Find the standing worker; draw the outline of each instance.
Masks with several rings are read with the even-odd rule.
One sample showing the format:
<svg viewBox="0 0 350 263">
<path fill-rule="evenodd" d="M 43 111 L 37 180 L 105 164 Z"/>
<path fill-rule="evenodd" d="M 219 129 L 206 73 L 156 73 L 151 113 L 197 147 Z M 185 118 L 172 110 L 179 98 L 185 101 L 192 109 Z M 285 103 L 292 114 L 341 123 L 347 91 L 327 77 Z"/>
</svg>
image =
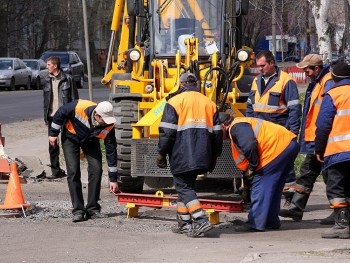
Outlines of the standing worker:
<svg viewBox="0 0 350 263">
<path fill-rule="evenodd" d="M 67 170 L 67 180 L 73 208 L 73 222 L 79 222 L 88 219 L 102 218 L 107 216 L 100 213 L 101 207 L 98 202 L 100 198 L 101 183 L 102 175 L 102 154 L 100 144 L 100 139 L 104 140 L 108 170 L 110 192 L 117 193 L 119 189 L 117 181 L 117 145 L 115 135 L 115 124 L 116 120 L 113 114 L 113 106 L 109 101 L 104 101 L 97 104 L 88 100 L 77 100 L 60 107 L 54 116 L 49 133 L 49 141 L 52 147 L 57 147 L 60 130 L 62 129 L 61 139 Z M 82 190 L 80 163 L 80 150 L 82 150 L 88 163 L 88 195 L 86 208 L 84 206 L 84 200 Z"/>
<path fill-rule="evenodd" d="M 167 97 L 167 101 L 159 127 L 159 133 L 158 154 L 156 162 L 158 167 L 163 168 L 167 168 L 167 162 L 166 155 L 169 155 L 170 169 L 173 175 L 175 188 L 178 194 L 177 209 L 177 214 L 178 224 L 171 229 L 175 233 L 184 233 L 191 237 L 196 237 L 212 229 L 213 227 L 201 206 L 194 188 L 197 176 L 208 172 L 212 172 L 215 166 L 217 157 L 221 156 L 222 148 L 222 132 L 218 112 L 215 103 L 199 92 L 195 75 L 191 73 L 183 73 L 180 78 L 180 89 L 175 93 L 171 94 Z"/>
<path fill-rule="evenodd" d="M 280 223 L 279 215 L 282 192 L 288 172 L 292 168 L 299 149 L 296 139 L 296 135 L 280 125 L 256 118 L 244 117 L 235 119 L 230 125 L 230 119 L 223 125 L 224 129 L 224 138 L 229 137 L 231 141 L 232 155 L 237 167 L 244 172 L 244 176 L 250 180 L 251 190 L 251 203 L 247 222 L 243 225 L 236 228 L 237 232 L 263 231 L 266 229 L 280 229 Z"/>
<path fill-rule="evenodd" d="M 305 56 L 302 62 L 296 64 L 297 67 L 303 69 L 305 73 L 311 80 L 306 91 L 303 111 L 303 115 L 300 136 L 299 135 L 300 153 L 306 155 L 304 160 L 300 168 L 300 176 L 296 181 L 294 188 L 295 192 L 289 206 L 285 207 L 280 212 L 280 216 L 285 217 L 289 217 L 296 221 L 301 221 L 302 219 L 304 210 L 317 178 L 321 172 L 322 166 L 321 162 L 318 161 L 315 154 L 315 141 L 316 121 L 320 108 L 323 97 L 322 95 L 333 86 L 333 82 L 330 71 L 330 65 L 323 65 L 322 57 L 317 54 L 310 54 Z"/>
<path fill-rule="evenodd" d="M 107 61 L 107 55 L 104 49 L 101 49 L 99 55 L 98 53 L 98 58 L 99 64 L 102 70 L 103 75 L 105 74 L 105 70 Z"/>
<path fill-rule="evenodd" d="M 46 62 L 48 71 L 49 73 L 46 79 L 45 85 L 43 89 L 44 105 L 44 120 L 49 132 L 52 121 L 54 115 L 60 106 L 75 100 L 79 99 L 78 92 L 74 82 L 71 76 L 63 72 L 60 67 L 60 58 L 56 56 L 53 56 L 48 58 Z M 59 156 L 60 152 L 59 146 L 53 148 L 50 143 L 49 146 L 50 164 L 51 170 L 51 175 L 46 175 L 46 178 L 51 179 L 57 179 L 66 176 L 65 171 L 60 168 Z"/>
<path fill-rule="evenodd" d="M 330 206 L 335 211 L 335 222 L 332 228 L 322 233 L 322 238 L 350 238 L 349 226 L 350 206 L 349 202 L 350 198 L 350 131 L 349 127 L 350 117 L 350 65 L 344 62 L 338 62 L 332 69 L 332 78 L 335 84 L 324 96 L 318 117 L 316 123 L 316 127 L 315 152 L 318 160 L 323 163 L 323 169 L 327 171 L 326 191 Z"/>
<path fill-rule="evenodd" d="M 260 74 L 253 80 L 251 90 L 247 102 L 246 116 L 258 118 L 272 122 L 283 126 L 292 132 L 296 135 L 299 135 L 300 123 L 302 114 L 298 91 L 296 83 L 289 74 L 279 69 L 276 65 L 275 59 L 272 52 L 265 50 L 258 53 L 256 57 L 256 64 L 260 71 Z M 294 191 L 293 187 L 296 177 L 293 166 L 288 174 L 283 194 L 287 202 L 283 205 L 286 206 L 290 203 Z"/>
</svg>

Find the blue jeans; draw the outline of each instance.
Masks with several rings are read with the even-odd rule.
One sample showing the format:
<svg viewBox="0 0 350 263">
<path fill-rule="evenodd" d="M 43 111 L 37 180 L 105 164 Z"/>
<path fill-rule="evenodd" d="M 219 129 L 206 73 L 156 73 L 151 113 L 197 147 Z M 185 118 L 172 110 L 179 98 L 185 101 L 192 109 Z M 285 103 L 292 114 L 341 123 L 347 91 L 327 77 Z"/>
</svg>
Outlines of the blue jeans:
<svg viewBox="0 0 350 263">
<path fill-rule="evenodd" d="M 93 214 L 100 211 L 101 208 L 98 202 L 100 198 L 101 183 L 102 175 L 102 154 L 99 139 L 95 138 L 90 139 L 80 144 L 66 137 L 63 131 L 62 136 L 62 146 L 66 163 L 67 173 L 67 180 L 72 203 L 73 209 L 73 214 L 77 213 L 88 214 Z M 80 148 L 82 149 L 88 163 L 88 195 L 86 209 L 84 206 L 84 200 L 82 190 L 80 160 Z"/>
</svg>

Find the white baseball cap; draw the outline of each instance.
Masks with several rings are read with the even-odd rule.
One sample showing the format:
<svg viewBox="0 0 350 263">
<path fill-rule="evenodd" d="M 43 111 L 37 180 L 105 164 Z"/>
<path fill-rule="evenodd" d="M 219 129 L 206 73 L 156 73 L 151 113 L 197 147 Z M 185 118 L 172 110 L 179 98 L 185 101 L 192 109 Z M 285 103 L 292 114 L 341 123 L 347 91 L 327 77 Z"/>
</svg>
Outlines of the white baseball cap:
<svg viewBox="0 0 350 263">
<path fill-rule="evenodd" d="M 114 117 L 113 110 L 113 105 L 108 101 L 99 102 L 95 109 L 95 112 L 99 115 L 100 115 L 103 120 L 106 124 L 111 124 L 116 122 L 116 118 Z"/>
</svg>

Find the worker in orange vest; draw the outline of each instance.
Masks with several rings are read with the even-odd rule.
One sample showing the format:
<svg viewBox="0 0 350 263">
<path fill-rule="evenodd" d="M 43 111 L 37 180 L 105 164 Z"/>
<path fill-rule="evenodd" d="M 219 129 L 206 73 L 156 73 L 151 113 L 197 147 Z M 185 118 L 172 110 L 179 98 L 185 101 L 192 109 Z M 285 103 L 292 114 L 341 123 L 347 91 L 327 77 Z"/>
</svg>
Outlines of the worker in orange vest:
<svg viewBox="0 0 350 263">
<path fill-rule="evenodd" d="M 344 62 L 339 62 L 331 69 L 332 78 L 335 84 L 329 91 L 325 93 L 316 122 L 316 127 L 315 152 L 318 160 L 323 163 L 323 170 L 327 171 L 328 176 L 326 184 L 326 191 L 330 206 L 335 211 L 335 222 L 332 228 L 322 233 L 322 238 L 350 238 L 349 226 L 350 206 L 350 177 L 349 173 L 350 169 L 350 131 L 349 127 L 350 117 L 350 65 Z"/>
<path fill-rule="evenodd" d="M 247 222 L 243 225 L 236 228 L 237 232 L 262 231 L 266 229 L 280 229 L 280 223 L 279 215 L 282 192 L 288 173 L 292 168 L 299 149 L 295 134 L 280 125 L 267 121 L 256 118 L 246 117 L 234 119 L 230 118 L 224 122 L 223 127 L 225 136 L 230 138 L 233 158 L 238 168 L 244 172 L 244 176 L 250 179 L 251 187 L 251 204 Z"/>
<path fill-rule="evenodd" d="M 290 75 L 277 67 L 275 58 L 271 51 L 267 50 L 261 50 L 256 56 L 256 64 L 259 69 L 260 74 L 254 78 L 247 102 L 246 117 L 255 117 L 275 123 L 285 127 L 298 136 L 301 122 L 302 108 L 299 99 L 299 95 L 297 85 Z M 296 178 L 294 167 L 292 167 L 288 174 L 283 193 L 286 201 L 284 206 L 288 206 L 294 193 L 293 185 L 295 184 Z"/>
<path fill-rule="evenodd" d="M 296 64 L 297 68 L 302 68 L 307 76 L 310 78 L 310 82 L 306 90 L 303 111 L 302 123 L 299 138 L 300 148 L 300 154 L 305 154 L 305 158 L 300 167 L 300 176 L 298 177 L 294 186 L 295 192 L 289 205 L 280 210 L 280 216 L 292 218 L 295 221 L 302 221 L 303 213 L 317 178 L 321 174 L 322 164 L 317 159 L 315 153 L 315 139 L 316 121 L 321 105 L 324 93 L 333 87 L 334 83 L 331 76 L 329 64 L 323 64 L 322 56 L 317 54 L 308 54 L 301 62 Z M 321 224 L 334 224 L 334 214 L 321 220 Z M 326 183 L 326 173 L 323 173 L 324 178 Z"/>
</svg>

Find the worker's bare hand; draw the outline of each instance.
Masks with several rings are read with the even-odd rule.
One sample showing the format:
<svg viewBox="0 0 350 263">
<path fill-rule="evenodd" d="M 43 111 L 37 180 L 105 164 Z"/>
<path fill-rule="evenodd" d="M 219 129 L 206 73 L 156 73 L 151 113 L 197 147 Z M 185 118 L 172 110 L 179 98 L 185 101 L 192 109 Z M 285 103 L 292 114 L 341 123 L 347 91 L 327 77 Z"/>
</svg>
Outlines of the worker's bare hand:
<svg viewBox="0 0 350 263">
<path fill-rule="evenodd" d="M 109 188 L 110 192 L 116 194 L 120 192 L 118 183 L 116 182 L 110 182 L 109 184 Z"/>
<path fill-rule="evenodd" d="M 52 147 L 56 147 L 57 146 L 59 141 L 58 138 L 58 137 L 49 136 L 49 143 Z"/>
</svg>

